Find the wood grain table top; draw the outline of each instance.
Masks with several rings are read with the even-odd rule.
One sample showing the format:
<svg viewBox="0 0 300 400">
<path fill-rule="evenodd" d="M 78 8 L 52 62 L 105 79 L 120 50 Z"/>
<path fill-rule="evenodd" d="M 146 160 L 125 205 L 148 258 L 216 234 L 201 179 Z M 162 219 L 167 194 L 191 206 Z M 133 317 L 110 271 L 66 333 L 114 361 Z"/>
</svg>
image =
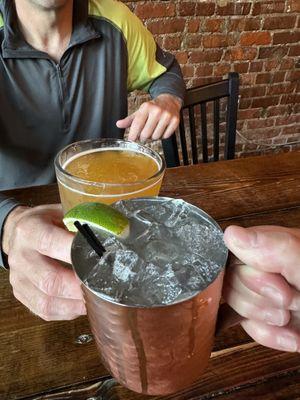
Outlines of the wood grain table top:
<svg viewBox="0 0 300 400">
<path fill-rule="evenodd" d="M 46 322 L 33 315 L 20 303 L 14 299 L 6 271 L 0 271 L 0 400 L 16 399 L 95 400 L 145 400 L 148 396 L 136 394 L 122 387 L 112 378 L 102 365 L 90 332 L 89 326 L 86 316 L 73 321 L 55 322 Z M 300 227 L 300 151 L 282 154 L 247 158 L 171 169 L 167 170 L 160 195 L 181 198 L 203 209 L 219 222 L 223 229 L 230 224 L 246 226 L 266 224 L 276 224 L 293 227 Z M 284 399 L 289 400 L 300 399 L 300 355 L 281 352 L 262 347 L 251 340 L 240 327 L 234 327 L 217 336 L 208 369 L 193 386 L 178 394 L 165 397 L 155 397 L 155 399 L 181 400 L 200 399 L 236 400 L 245 399 Z M 4 192 L 25 203 L 33 205 L 54 203 L 59 201 L 57 186 L 52 185 L 19 189 Z"/>
</svg>

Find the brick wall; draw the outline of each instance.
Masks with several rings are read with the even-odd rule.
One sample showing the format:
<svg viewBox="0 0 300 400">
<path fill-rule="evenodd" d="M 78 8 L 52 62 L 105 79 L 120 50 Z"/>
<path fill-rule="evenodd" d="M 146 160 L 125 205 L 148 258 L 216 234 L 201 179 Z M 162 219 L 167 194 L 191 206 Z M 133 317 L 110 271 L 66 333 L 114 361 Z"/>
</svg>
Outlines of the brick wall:
<svg viewBox="0 0 300 400">
<path fill-rule="evenodd" d="M 230 71 L 238 71 L 241 79 L 238 131 L 244 136 L 237 137 L 237 148 L 239 155 L 300 147 L 300 0 L 258 0 L 248 1 L 240 0 L 234 1 L 220 0 L 128 1 L 124 0 L 154 35 L 157 42 L 165 49 L 174 53 L 181 65 L 188 88 L 221 79 Z M 135 108 L 145 98 L 137 96 L 131 99 L 130 107 Z"/>
</svg>

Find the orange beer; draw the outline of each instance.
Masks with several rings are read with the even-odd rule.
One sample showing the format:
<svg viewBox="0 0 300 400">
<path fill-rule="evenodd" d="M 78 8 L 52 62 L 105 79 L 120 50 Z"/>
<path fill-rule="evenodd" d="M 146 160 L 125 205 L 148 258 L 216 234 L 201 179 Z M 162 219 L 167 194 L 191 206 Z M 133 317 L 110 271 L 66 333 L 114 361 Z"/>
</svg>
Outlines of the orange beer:
<svg viewBox="0 0 300 400">
<path fill-rule="evenodd" d="M 104 139 L 100 140 L 91 140 L 74 143 L 62 150 L 56 157 L 55 164 L 57 178 L 62 205 L 65 212 L 79 203 L 97 201 L 109 204 L 122 199 L 137 197 L 156 196 L 159 192 L 165 168 L 164 162 L 158 153 L 144 146 L 135 143 L 112 139 Z"/>
</svg>

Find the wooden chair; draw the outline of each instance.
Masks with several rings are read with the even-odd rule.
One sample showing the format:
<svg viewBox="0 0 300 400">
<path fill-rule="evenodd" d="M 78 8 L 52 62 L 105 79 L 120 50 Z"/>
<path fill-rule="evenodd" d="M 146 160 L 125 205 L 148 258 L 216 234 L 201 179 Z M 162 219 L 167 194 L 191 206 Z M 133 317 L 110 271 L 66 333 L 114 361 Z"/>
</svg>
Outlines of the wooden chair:
<svg viewBox="0 0 300 400">
<path fill-rule="evenodd" d="M 198 157 L 199 150 L 197 147 L 196 135 L 197 121 L 197 108 L 200 107 L 199 122 L 201 127 L 202 149 L 202 161 L 206 162 L 210 161 L 208 155 L 208 142 L 207 103 L 213 102 L 213 119 L 212 123 L 213 129 L 213 160 L 218 162 L 220 154 L 220 99 L 226 98 L 227 102 L 226 115 L 225 136 L 224 159 L 233 159 L 235 155 L 236 130 L 239 88 L 239 75 L 236 73 L 229 73 L 228 79 L 214 83 L 199 87 L 192 88 L 187 90 L 185 101 L 181 112 L 179 128 L 179 134 L 181 149 L 179 153 L 177 143 L 176 134 L 173 134 L 171 138 L 162 141 L 163 150 L 167 167 L 175 167 L 181 165 L 179 154 L 181 154 L 184 165 L 189 165 L 189 161 L 186 136 L 187 134 L 185 127 L 184 114 L 184 110 L 188 110 L 189 131 L 191 142 L 191 147 L 192 163 L 195 164 L 199 162 Z"/>
</svg>

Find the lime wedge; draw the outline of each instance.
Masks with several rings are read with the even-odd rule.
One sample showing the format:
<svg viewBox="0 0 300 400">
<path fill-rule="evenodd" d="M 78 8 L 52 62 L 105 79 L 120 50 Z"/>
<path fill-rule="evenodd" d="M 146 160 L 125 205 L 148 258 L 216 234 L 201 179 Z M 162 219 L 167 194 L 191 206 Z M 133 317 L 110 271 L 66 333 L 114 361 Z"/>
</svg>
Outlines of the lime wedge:
<svg viewBox="0 0 300 400">
<path fill-rule="evenodd" d="M 86 223 L 90 226 L 104 231 L 120 237 L 125 237 L 129 232 L 129 219 L 117 210 L 110 206 L 106 204 L 96 202 L 92 203 L 88 202 L 79 204 L 67 212 L 64 217 L 63 221 L 68 230 L 75 233 L 78 229 L 74 226 L 74 222 L 78 221 L 83 224 Z"/>
</svg>

